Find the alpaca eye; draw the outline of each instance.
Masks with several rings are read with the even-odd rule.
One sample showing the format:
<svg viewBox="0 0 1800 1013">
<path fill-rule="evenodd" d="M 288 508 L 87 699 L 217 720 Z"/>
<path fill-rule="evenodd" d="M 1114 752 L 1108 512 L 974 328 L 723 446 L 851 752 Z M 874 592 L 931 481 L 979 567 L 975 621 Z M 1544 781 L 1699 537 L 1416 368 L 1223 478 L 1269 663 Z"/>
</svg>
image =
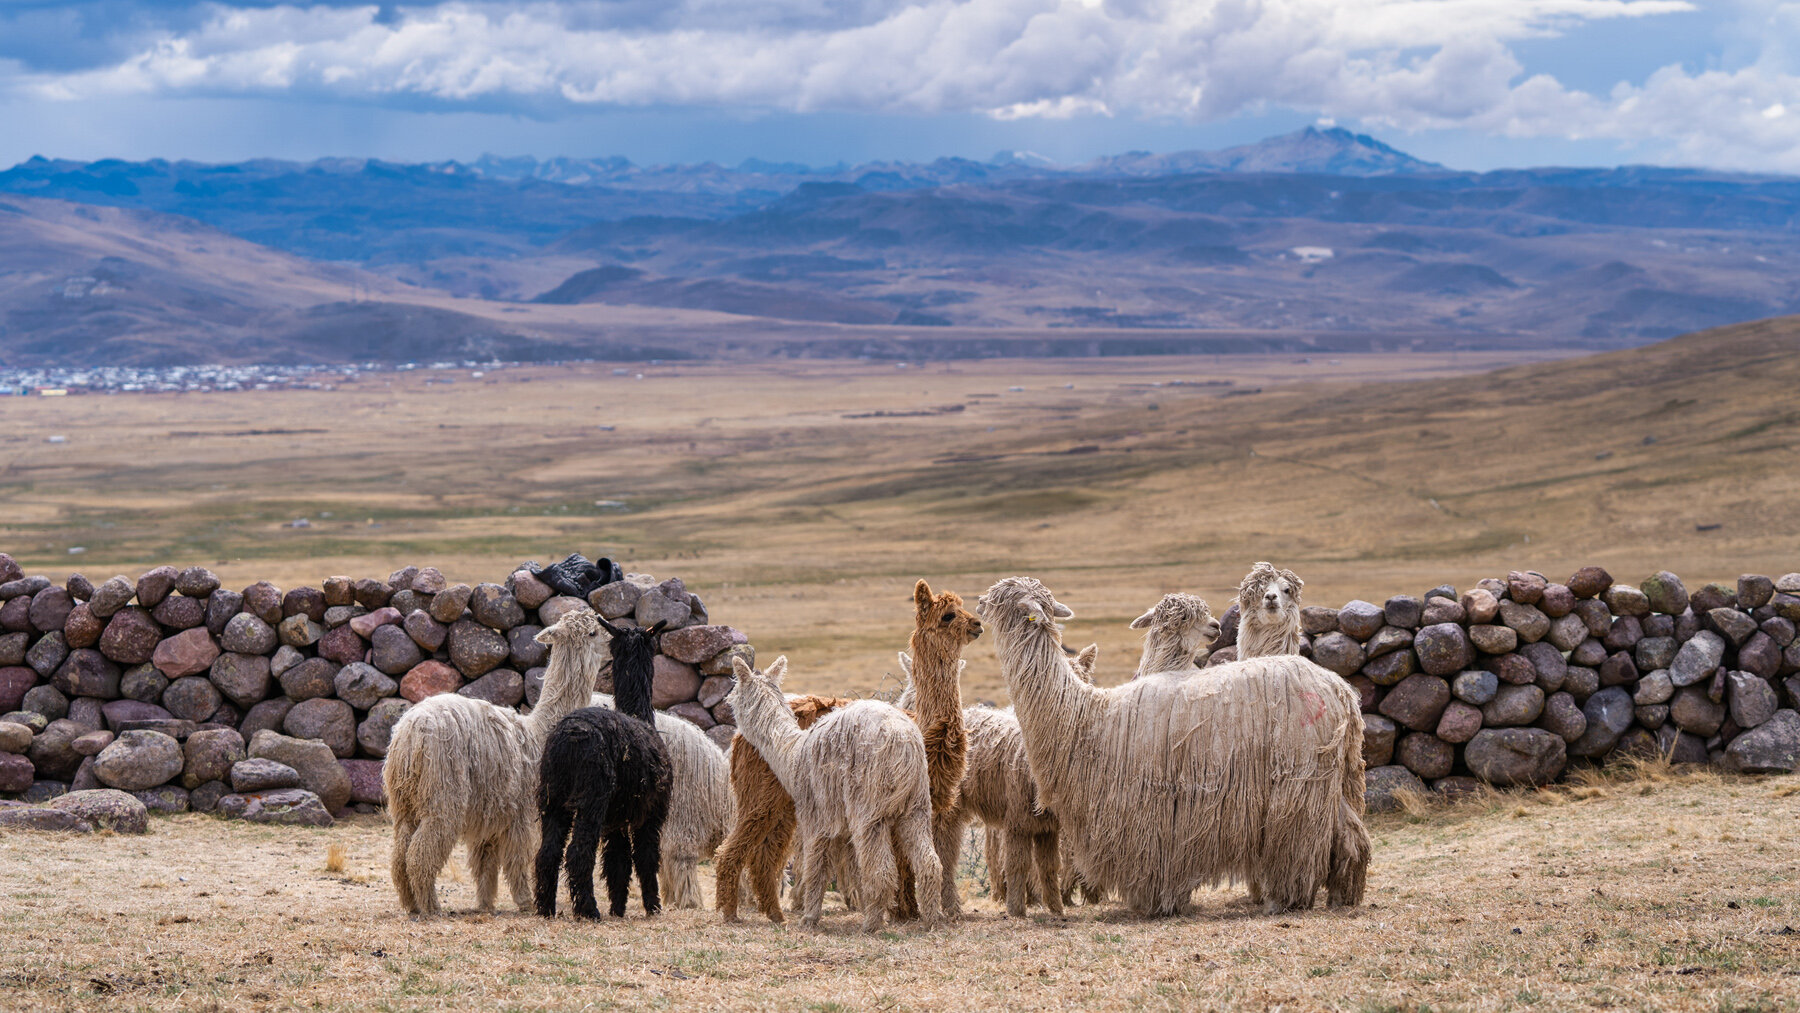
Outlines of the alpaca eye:
<svg viewBox="0 0 1800 1013">
<path fill-rule="evenodd" d="M 954 614 L 946 614 L 941 618 L 940 622 L 944 623 L 948 623 L 952 622 L 954 618 Z"/>
</svg>

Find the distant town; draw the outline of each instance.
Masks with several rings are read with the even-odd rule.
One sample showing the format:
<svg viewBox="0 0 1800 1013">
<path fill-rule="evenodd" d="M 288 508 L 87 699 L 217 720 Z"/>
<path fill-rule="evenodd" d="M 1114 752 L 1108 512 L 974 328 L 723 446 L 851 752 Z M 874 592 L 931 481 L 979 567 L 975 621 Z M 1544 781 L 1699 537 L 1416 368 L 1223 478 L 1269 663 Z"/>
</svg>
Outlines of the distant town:
<svg viewBox="0 0 1800 1013">
<path fill-rule="evenodd" d="M 416 371 L 471 370 L 471 378 L 480 379 L 485 373 L 518 365 L 510 362 L 445 361 L 426 363 L 383 364 L 379 363 L 288 365 L 198 365 L 153 367 L 33 368 L 0 368 L 0 396 L 60 396 L 94 394 L 260 391 L 288 389 L 330 390 L 368 374 Z M 453 378 L 440 378 L 434 382 L 453 383 Z"/>
</svg>

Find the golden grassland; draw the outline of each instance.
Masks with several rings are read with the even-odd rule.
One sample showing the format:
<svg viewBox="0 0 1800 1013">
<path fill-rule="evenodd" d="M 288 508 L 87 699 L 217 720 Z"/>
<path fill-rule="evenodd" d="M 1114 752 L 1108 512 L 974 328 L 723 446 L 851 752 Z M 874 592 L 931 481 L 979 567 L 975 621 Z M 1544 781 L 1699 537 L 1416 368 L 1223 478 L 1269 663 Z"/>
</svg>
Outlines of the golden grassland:
<svg viewBox="0 0 1800 1013">
<path fill-rule="evenodd" d="M 515 914 L 472 915 L 473 889 L 459 855 L 440 882 L 452 917 L 415 923 L 399 912 L 386 876 L 389 833 L 380 817 L 361 817 L 328 829 L 259 827 L 196 814 L 155 820 L 149 837 L 17 834 L 0 837 L 0 895 L 5 896 L 0 991 L 6 1009 L 680 1009 L 937 1010 L 986 1008 L 1388 1010 L 1795 1010 L 1800 992 L 1800 837 L 1800 780 L 1739 778 L 1653 767 L 1536 792 L 1493 793 L 1462 803 L 1370 818 L 1376 846 L 1365 907 L 1264 916 L 1250 909 L 1240 890 L 1202 891 L 1193 917 L 1147 921 L 1111 903 L 1012 920 L 988 898 L 978 856 L 964 863 L 962 887 L 970 908 L 962 922 L 932 931 L 909 925 L 868 937 L 830 893 L 821 932 L 754 919 L 727 927 L 711 911 L 675 911 L 647 921 L 634 899 L 628 919 L 588 923 Z"/>
<path fill-rule="evenodd" d="M 708 601 L 714 619 L 746 629 L 765 656 L 792 654 L 796 689 L 862 693 L 888 686 L 909 627 L 908 590 L 918 576 L 971 596 L 1005 574 L 1040 575 L 1076 612 L 1069 640 L 1101 642 L 1103 682 L 1129 672 L 1137 647 L 1125 623 L 1167 590 L 1200 592 L 1221 612 L 1251 561 L 1271 558 L 1303 574 L 1308 601 L 1333 605 L 1534 567 L 1557 577 L 1593 562 L 1630 581 L 1667 566 L 1693 582 L 1800 568 L 1800 331 L 1776 320 L 1602 356 L 1519 365 L 1523 355 L 1360 355 L 1308 361 L 1248 356 L 911 364 L 799 361 L 565 367 L 373 374 L 333 390 L 0 400 L 0 543 L 35 571 L 133 575 L 156 563 L 209 564 L 232 584 L 267 578 L 290 587 L 336 573 L 380 576 L 406 562 L 440 565 L 454 580 L 497 580 L 522 559 L 609 552 L 640 571 L 681 576 Z M 990 643 L 969 650 L 971 698 L 1004 700 Z"/>
</svg>

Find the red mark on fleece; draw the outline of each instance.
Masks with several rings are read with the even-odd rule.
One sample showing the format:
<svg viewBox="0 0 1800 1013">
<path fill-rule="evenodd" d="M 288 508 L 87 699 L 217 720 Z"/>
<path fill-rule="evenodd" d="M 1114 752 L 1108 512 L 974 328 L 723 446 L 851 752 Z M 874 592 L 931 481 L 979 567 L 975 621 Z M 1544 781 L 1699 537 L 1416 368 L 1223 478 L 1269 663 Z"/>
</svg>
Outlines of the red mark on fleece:
<svg viewBox="0 0 1800 1013">
<path fill-rule="evenodd" d="M 1316 693 L 1309 691 L 1302 691 L 1298 697 L 1301 705 L 1302 713 L 1301 722 L 1303 726 L 1309 727 L 1323 718 L 1325 711 L 1325 705 L 1323 699 Z"/>
</svg>

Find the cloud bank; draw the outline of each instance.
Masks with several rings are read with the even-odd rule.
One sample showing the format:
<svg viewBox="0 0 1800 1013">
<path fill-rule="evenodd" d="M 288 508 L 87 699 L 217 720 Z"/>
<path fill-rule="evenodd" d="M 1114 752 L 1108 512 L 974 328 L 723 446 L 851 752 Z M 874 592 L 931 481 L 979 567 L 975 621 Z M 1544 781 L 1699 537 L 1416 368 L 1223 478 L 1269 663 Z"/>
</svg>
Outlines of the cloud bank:
<svg viewBox="0 0 1800 1013">
<path fill-rule="evenodd" d="M 1 93 L 43 101 L 101 100 L 121 96 L 280 96 L 305 100 L 544 111 L 570 107 L 689 107 L 910 114 L 977 113 L 1003 119 L 1111 116 L 1207 122 L 1279 108 L 1405 130 L 1460 129 L 1518 138 L 1606 139 L 1636 144 L 1663 161 L 1800 170 L 1800 81 L 1790 40 L 1800 40 L 1800 2 L 1743 2 L 1732 8 L 1748 47 L 1734 66 L 1667 66 L 1601 93 L 1575 89 L 1521 61 L 1520 45 L 1591 26 L 1693 11 L 1687 0 L 730 0 L 603 0 L 514 4 L 179 4 L 101 0 L 71 5 L 16 0 L 0 13 Z"/>
</svg>

